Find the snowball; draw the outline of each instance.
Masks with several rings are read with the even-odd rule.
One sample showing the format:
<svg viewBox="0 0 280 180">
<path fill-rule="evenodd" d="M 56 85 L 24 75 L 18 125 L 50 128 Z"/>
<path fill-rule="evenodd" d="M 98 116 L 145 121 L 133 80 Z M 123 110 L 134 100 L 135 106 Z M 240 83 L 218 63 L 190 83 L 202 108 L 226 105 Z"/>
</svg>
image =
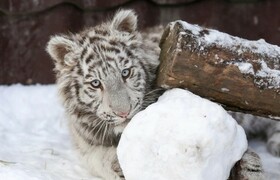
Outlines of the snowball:
<svg viewBox="0 0 280 180">
<path fill-rule="evenodd" d="M 174 179 L 179 180 L 183 179 L 190 180 L 198 180 L 207 179 L 224 180 L 228 178 L 231 169 L 238 160 L 240 160 L 247 148 L 247 141 L 244 131 L 228 113 L 219 105 L 195 95 L 188 91 L 180 89 L 174 89 L 168 91 L 161 96 L 158 101 L 137 114 L 131 121 L 125 129 L 123 133 L 117 149 L 117 153 L 122 170 L 127 180 L 167 180 Z"/>
</svg>

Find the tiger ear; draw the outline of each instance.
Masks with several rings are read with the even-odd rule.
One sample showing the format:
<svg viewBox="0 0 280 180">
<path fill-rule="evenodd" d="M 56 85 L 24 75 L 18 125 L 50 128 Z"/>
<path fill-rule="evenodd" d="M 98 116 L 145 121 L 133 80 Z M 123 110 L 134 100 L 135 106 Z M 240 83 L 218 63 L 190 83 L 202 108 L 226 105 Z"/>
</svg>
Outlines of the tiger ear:
<svg viewBox="0 0 280 180">
<path fill-rule="evenodd" d="M 74 50 L 78 48 L 77 47 L 78 45 L 73 40 L 66 36 L 60 36 L 56 35 L 56 36 L 51 37 L 50 41 L 47 44 L 46 50 L 51 57 L 54 61 L 56 66 L 59 70 L 61 68 L 70 67 L 76 65 L 77 61 L 77 58 L 75 57 Z"/>
<path fill-rule="evenodd" d="M 111 24 L 113 28 L 118 30 L 121 31 L 132 33 L 132 32 L 136 31 L 137 27 L 137 17 L 136 13 L 132 10 L 119 10 L 115 15 L 112 21 L 112 24 Z"/>
</svg>

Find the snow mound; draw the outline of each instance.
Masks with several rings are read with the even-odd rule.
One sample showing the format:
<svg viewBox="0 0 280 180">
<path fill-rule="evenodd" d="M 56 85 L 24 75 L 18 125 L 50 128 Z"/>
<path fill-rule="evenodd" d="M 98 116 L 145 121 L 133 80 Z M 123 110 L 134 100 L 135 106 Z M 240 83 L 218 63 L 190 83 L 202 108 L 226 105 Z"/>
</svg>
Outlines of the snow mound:
<svg viewBox="0 0 280 180">
<path fill-rule="evenodd" d="M 158 102 L 151 105 L 143 111 L 138 113 L 131 121 L 125 129 L 122 135 L 117 151 L 118 156 L 121 167 L 127 180 L 149 180 L 154 179 L 167 180 L 174 179 L 178 180 L 185 179 L 199 180 L 206 179 L 224 180 L 228 178 L 231 169 L 234 165 L 242 156 L 247 148 L 247 142 L 244 130 L 236 122 L 221 106 L 195 95 L 188 91 L 180 89 L 174 89 L 168 91 L 159 98 Z"/>
</svg>

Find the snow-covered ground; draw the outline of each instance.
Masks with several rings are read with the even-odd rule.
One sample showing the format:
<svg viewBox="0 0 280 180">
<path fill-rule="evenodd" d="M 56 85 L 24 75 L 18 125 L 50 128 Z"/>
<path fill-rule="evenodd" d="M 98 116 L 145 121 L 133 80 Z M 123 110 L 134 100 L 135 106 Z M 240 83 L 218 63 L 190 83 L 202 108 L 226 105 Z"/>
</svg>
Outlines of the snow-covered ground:
<svg viewBox="0 0 280 180">
<path fill-rule="evenodd" d="M 54 85 L 43 86 L 39 85 L 35 86 L 30 86 L 14 85 L 12 86 L 0 86 L 0 142 L 1 146 L 0 151 L 0 179 L 11 180 L 85 180 L 99 179 L 93 177 L 81 166 L 71 142 L 67 128 L 67 122 L 63 116 L 63 110 L 58 101 L 56 89 Z M 267 153 L 264 141 L 255 140 L 249 143 L 260 155 L 263 160 L 264 167 L 267 172 L 268 179 L 275 180 L 280 180 L 280 158 L 276 158 Z"/>
<path fill-rule="evenodd" d="M 9 87 L 5 86 L 0 86 L 0 142 L 1 146 L 0 151 L 0 180 L 7 180 L 85 180 L 93 179 L 85 169 L 80 164 L 78 160 L 77 155 L 72 146 L 67 127 L 67 122 L 63 116 L 63 110 L 58 101 L 56 89 L 55 85 L 45 86 L 28 86 L 14 85 Z"/>
</svg>

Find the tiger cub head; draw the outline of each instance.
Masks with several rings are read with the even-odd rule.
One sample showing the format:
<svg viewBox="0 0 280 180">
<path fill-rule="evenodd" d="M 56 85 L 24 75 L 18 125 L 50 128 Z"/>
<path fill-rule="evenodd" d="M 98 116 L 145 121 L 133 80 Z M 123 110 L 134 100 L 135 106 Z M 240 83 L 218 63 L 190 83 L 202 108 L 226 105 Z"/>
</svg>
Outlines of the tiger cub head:
<svg viewBox="0 0 280 180">
<path fill-rule="evenodd" d="M 146 38 L 137 29 L 137 17 L 134 11 L 130 10 L 121 10 L 116 13 L 112 20 L 88 29 L 76 34 L 60 35 L 53 36 L 48 43 L 46 50 L 54 61 L 58 87 L 67 113 L 74 116 L 79 120 L 86 124 L 98 125 L 102 122 L 114 127 L 127 121 L 133 117 L 144 106 L 146 94 L 153 88 L 158 61 L 159 49 L 158 44 Z"/>
</svg>

